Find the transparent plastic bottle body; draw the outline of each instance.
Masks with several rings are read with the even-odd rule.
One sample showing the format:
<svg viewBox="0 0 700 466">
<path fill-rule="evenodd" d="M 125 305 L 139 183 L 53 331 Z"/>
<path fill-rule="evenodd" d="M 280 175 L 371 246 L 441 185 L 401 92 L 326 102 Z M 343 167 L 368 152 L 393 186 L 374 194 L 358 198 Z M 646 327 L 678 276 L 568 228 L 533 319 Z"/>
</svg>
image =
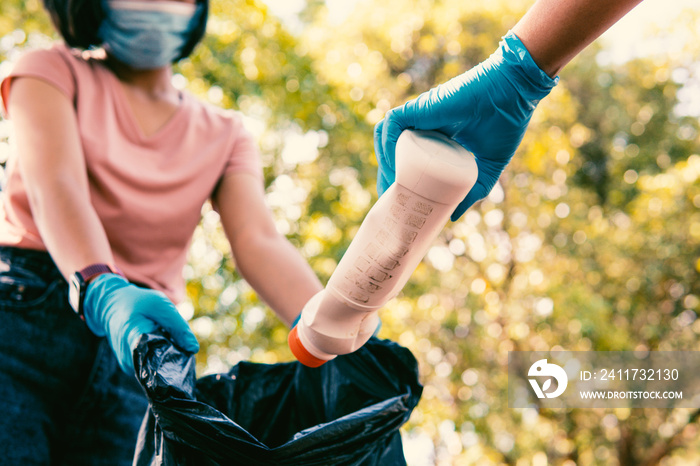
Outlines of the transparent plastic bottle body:
<svg viewBox="0 0 700 466">
<path fill-rule="evenodd" d="M 439 133 L 407 130 L 401 134 L 396 147 L 396 181 L 372 207 L 324 289 L 311 298 L 302 311 L 299 322 L 289 335 L 290 348 L 299 361 L 308 366 L 317 367 L 338 355 L 356 351 L 372 336 L 378 324 L 377 311 L 400 292 L 455 209 L 468 193 L 476 181 L 478 170 L 472 154 L 459 145 Z"/>
</svg>

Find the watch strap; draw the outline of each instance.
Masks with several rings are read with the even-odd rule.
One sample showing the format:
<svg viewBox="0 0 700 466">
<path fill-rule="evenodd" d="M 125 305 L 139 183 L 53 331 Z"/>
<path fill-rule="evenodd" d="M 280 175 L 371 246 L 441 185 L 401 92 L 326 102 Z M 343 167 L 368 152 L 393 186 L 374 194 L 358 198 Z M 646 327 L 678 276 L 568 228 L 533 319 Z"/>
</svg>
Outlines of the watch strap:
<svg viewBox="0 0 700 466">
<path fill-rule="evenodd" d="M 87 286 L 92 280 L 102 274 L 113 273 L 126 278 L 124 274 L 115 264 L 96 263 L 98 264 L 92 264 L 74 273 L 74 286 L 78 287 L 75 291 L 78 295 L 76 305 L 74 309 L 78 315 L 83 320 L 85 320 L 83 304 Z"/>
<path fill-rule="evenodd" d="M 107 273 L 114 273 L 119 275 L 124 276 L 120 269 L 115 265 L 109 264 L 99 263 L 97 264 L 93 264 L 86 267 L 77 272 L 81 277 L 84 284 L 87 284 L 93 279 L 99 275 Z"/>
</svg>

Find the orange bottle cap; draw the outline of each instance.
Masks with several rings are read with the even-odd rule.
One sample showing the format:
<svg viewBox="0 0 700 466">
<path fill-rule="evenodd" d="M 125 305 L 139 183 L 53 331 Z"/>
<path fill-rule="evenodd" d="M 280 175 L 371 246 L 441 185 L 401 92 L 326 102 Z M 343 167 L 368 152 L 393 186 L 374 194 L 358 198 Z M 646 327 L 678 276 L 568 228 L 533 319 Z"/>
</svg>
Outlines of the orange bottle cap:
<svg viewBox="0 0 700 466">
<path fill-rule="evenodd" d="M 299 362 L 308 367 L 319 367 L 328 361 L 314 356 L 304 347 L 299 338 L 297 330 L 297 325 L 290 332 L 288 336 L 288 344 L 293 354 Z"/>
</svg>

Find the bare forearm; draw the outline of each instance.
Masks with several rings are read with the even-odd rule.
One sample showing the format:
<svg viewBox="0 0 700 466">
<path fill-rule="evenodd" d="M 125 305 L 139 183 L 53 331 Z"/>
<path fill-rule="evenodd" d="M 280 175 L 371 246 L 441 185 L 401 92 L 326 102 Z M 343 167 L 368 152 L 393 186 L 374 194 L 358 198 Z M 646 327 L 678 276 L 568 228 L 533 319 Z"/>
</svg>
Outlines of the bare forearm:
<svg viewBox="0 0 700 466">
<path fill-rule="evenodd" d="M 291 324 L 311 297 L 322 289 L 322 285 L 307 262 L 285 237 L 277 232 L 271 213 L 265 204 L 264 191 L 258 178 L 246 173 L 233 174 L 225 177 L 220 184 L 214 199 L 221 216 L 222 225 L 231 246 L 233 255 L 240 273 L 259 295 L 287 324 Z"/>
<path fill-rule="evenodd" d="M 64 95 L 47 83 L 31 78 L 21 78 L 13 82 L 11 97 L 9 101 L 9 112 L 14 122 L 16 142 L 19 154 L 18 164 L 28 195 L 33 217 L 43 242 L 63 275 L 68 279 L 72 273 L 91 264 L 112 262 L 111 250 L 102 225 L 90 201 L 88 182 L 75 114 L 71 104 Z"/>
<path fill-rule="evenodd" d="M 538 0 L 515 26 L 513 30 L 526 47 L 539 67 L 550 76 L 554 76 L 575 56 L 633 8 L 643 0 Z"/>
<path fill-rule="evenodd" d="M 107 236 L 97 215 L 89 201 L 88 196 L 63 182 L 45 183 L 41 188 L 41 193 L 35 193 L 30 200 L 33 215 L 43 241 L 63 276 L 68 279 L 73 272 L 94 263 L 113 263 L 113 258 Z"/>
<path fill-rule="evenodd" d="M 234 247 L 233 253 L 240 273 L 259 295 L 289 326 L 301 311 L 303 307 L 312 296 L 322 289 L 322 284 L 308 264 L 295 248 L 281 235 L 256 236 Z"/>
</svg>

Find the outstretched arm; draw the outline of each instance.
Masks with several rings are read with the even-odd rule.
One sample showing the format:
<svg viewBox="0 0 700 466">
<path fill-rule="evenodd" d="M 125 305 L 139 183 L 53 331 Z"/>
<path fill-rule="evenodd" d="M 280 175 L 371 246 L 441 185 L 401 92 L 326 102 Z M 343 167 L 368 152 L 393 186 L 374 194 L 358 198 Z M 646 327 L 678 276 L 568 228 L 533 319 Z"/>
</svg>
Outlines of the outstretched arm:
<svg viewBox="0 0 700 466">
<path fill-rule="evenodd" d="M 463 74 L 422 94 L 401 106 L 390 110 L 375 128 L 375 150 L 378 162 L 377 190 L 380 195 L 395 181 L 395 146 L 401 132 L 406 129 L 435 130 L 446 134 L 475 155 L 479 171 L 476 185 L 451 216 L 455 221 L 475 202 L 487 196 L 510 161 L 522 139 L 534 111 L 540 100 L 547 96 L 558 80 L 551 78 L 573 57 L 642 0 L 538 0 L 511 31 L 505 35 L 497 50 L 485 61 Z"/>
<path fill-rule="evenodd" d="M 43 241 L 62 274 L 67 279 L 76 271 L 95 263 L 113 263 L 112 251 L 106 234 L 99 218 L 91 203 L 86 165 L 80 141 L 75 111 L 69 99 L 55 87 L 39 79 L 24 77 L 13 80 L 8 106 L 9 114 L 13 120 L 19 153 L 19 168 L 27 189 L 31 211 Z M 141 334 L 149 333 L 160 327 L 166 330 L 177 345 L 186 351 L 195 352 L 199 349 L 196 339 L 174 305 L 162 293 L 137 287 L 117 274 L 103 274 L 91 281 L 87 287 L 83 309 L 86 323 L 94 334 L 107 337 L 122 369 L 128 374 L 133 374 L 132 352 Z"/>
<path fill-rule="evenodd" d="M 550 76 L 555 76 L 567 63 L 632 9 L 643 0 L 538 0 L 515 26 L 513 31 L 521 40 L 539 67 Z"/>
<path fill-rule="evenodd" d="M 18 167 L 25 183 L 33 217 L 43 241 L 63 276 L 68 280 L 72 273 L 94 263 L 113 263 L 112 253 L 105 231 L 90 201 L 87 172 L 75 112 L 69 99 L 54 86 L 37 78 L 19 77 L 12 80 L 8 104 L 8 113 L 14 123 L 15 135 L 19 152 Z"/>
<path fill-rule="evenodd" d="M 309 299 L 322 289 L 322 285 L 310 266 L 286 238 L 277 231 L 270 212 L 264 200 L 264 191 L 259 179 L 247 173 L 226 175 L 217 191 L 216 201 L 224 230 L 232 248 L 232 253 L 240 274 L 287 325 L 291 325 Z"/>
</svg>

